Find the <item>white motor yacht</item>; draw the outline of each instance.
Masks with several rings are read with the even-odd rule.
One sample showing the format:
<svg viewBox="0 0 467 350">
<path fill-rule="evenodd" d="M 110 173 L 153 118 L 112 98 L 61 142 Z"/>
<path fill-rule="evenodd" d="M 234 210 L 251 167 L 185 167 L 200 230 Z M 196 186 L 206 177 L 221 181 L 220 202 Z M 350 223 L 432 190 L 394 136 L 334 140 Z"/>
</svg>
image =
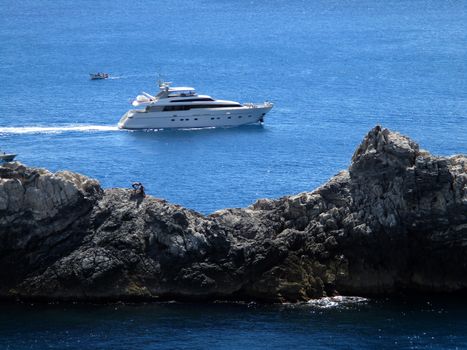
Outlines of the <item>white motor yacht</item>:
<svg viewBox="0 0 467 350">
<path fill-rule="evenodd" d="M 185 128 L 229 127 L 262 122 L 266 113 L 273 107 L 273 103 L 267 102 L 259 104 L 246 103 L 242 104 L 233 101 L 223 100 L 217 100 L 207 95 L 198 95 L 192 87 L 171 87 L 169 82 L 159 82 L 160 92 L 154 96 L 144 92 L 131 103 L 135 107 L 143 107 L 145 108 L 128 110 L 118 123 L 118 127 L 122 129 L 152 129 Z"/>
</svg>

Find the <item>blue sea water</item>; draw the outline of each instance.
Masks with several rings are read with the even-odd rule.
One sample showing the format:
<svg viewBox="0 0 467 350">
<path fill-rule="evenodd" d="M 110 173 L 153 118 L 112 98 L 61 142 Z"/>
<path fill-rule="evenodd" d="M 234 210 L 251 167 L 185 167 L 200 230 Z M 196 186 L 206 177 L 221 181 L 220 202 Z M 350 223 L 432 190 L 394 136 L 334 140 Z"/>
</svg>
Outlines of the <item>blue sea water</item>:
<svg viewBox="0 0 467 350">
<path fill-rule="evenodd" d="M 401 301 L 369 301 L 345 302 L 335 305 L 331 303 L 319 305 L 304 304 L 300 305 L 210 304 L 194 305 L 190 304 L 96 305 L 33 305 L 29 304 L 0 306 L 0 349 L 139 349 L 226 349 L 230 350 L 257 349 L 411 349 L 461 349 L 467 347 L 467 305 L 451 300 L 434 300 L 416 299 Z"/>
<path fill-rule="evenodd" d="M 143 182 L 149 193 L 206 213 L 226 207 L 247 206 L 260 197 L 274 197 L 311 190 L 348 165 L 354 150 L 367 131 L 378 123 L 409 135 L 435 154 L 467 153 L 467 5 L 465 1 L 260 1 L 241 0 L 201 1 L 71 1 L 25 0 L 20 3 L 3 0 L 0 4 L 0 149 L 19 153 L 18 159 L 26 164 L 55 170 L 70 169 L 99 179 L 105 187 L 128 187 L 134 180 Z M 116 122 L 130 106 L 128 101 L 142 91 L 155 92 L 157 72 L 179 85 L 193 85 L 201 92 L 215 97 L 243 101 L 273 101 L 275 105 L 262 126 L 196 131 L 130 132 L 115 130 Z M 105 81 L 89 81 L 88 72 L 109 71 L 115 78 Z"/>
<path fill-rule="evenodd" d="M 454 0 L 362 1 L 252 1 L 248 0 L 190 1 L 75 1 L 27 0 L 20 2 L 0 0 L 0 149 L 18 153 L 22 163 L 54 170 L 70 169 L 97 178 L 104 187 L 128 187 L 134 180 L 143 182 L 149 193 L 206 213 L 226 207 L 247 206 L 259 197 L 274 197 L 311 190 L 348 165 L 354 150 L 369 129 L 378 123 L 409 135 L 436 155 L 467 153 L 467 2 Z M 226 306 L 184 306 L 162 305 L 113 307 L 9 306 L 0 307 L 0 345 L 4 348 L 141 348 L 290 348 L 371 348 L 378 347 L 433 348 L 467 347 L 466 307 L 462 303 L 432 312 L 419 305 L 391 306 L 371 303 L 363 307 L 319 311 L 307 308 Z M 190 85 L 217 98 L 257 102 L 272 100 L 275 105 L 262 126 L 186 131 L 129 132 L 116 130 L 116 122 L 130 106 L 128 101 L 141 91 L 154 92 L 157 72 L 178 85 Z M 112 80 L 89 81 L 88 72 L 111 72 Z"/>
</svg>

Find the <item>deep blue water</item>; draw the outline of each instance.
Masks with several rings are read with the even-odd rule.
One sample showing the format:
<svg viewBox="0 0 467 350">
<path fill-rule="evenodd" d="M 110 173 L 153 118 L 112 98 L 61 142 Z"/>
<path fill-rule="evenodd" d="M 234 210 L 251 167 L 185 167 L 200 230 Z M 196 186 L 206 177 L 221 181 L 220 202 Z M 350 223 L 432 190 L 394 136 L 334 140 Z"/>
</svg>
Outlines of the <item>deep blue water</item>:
<svg viewBox="0 0 467 350">
<path fill-rule="evenodd" d="M 206 213 L 225 207 L 247 206 L 259 197 L 274 197 L 311 190 L 348 165 L 352 153 L 367 131 L 378 123 L 407 134 L 435 154 L 467 153 L 467 3 L 463 1 L 247 1 L 243 0 L 195 1 L 31 1 L 0 1 L 0 149 L 19 153 L 20 162 L 54 170 L 71 169 L 99 179 L 104 186 L 128 187 L 134 180 L 143 182 L 149 193 Z M 225 306 L 195 306 L 161 305 L 116 307 L 108 306 L 5 306 L 0 309 L 0 347 L 5 348 L 122 348 L 282 348 L 375 348 L 412 347 L 442 348 L 467 347 L 467 305 L 460 303 L 426 312 L 426 305 L 370 304 L 346 309 L 314 310 L 309 308 Z M 177 84 L 196 87 L 199 92 L 226 99 L 257 102 L 271 100 L 276 104 L 263 126 L 213 130 L 141 132 L 118 131 L 115 124 L 130 106 L 128 101 L 142 91 L 154 92 L 157 72 Z M 89 81 L 88 72 L 107 71 L 115 78 L 104 81 Z"/>
<path fill-rule="evenodd" d="M 0 305 L 0 349 L 204 349 L 344 349 L 459 349 L 467 347 L 467 305 L 459 306 L 458 302 L 443 300 L 430 300 L 420 299 L 403 301 L 369 301 L 326 308 L 309 305 L 262 306 L 258 305 L 208 304 L 195 305 L 187 304 L 99 305 Z"/>
</svg>

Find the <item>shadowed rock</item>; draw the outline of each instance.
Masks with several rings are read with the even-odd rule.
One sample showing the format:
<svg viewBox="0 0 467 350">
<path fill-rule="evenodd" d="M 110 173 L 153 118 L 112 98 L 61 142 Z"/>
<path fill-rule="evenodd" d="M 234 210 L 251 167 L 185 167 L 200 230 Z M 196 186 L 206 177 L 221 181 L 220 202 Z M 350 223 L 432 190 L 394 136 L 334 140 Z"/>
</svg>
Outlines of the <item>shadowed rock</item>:
<svg viewBox="0 0 467 350">
<path fill-rule="evenodd" d="M 17 163 L 4 164 L 0 170 L 0 296 L 4 298 L 33 298 L 77 300 L 158 299 L 297 301 L 335 294 L 389 294 L 407 291 L 431 293 L 440 292 L 465 292 L 467 288 L 467 157 L 460 155 L 447 158 L 432 156 L 407 137 L 377 126 L 370 131 L 356 151 L 348 171 L 342 171 L 316 190 L 274 200 L 262 199 L 245 209 L 226 209 L 207 216 L 153 197 L 135 198 L 131 190 L 119 189 L 102 190 L 96 181 L 70 172 L 51 173 L 45 170 L 29 168 Z"/>
</svg>

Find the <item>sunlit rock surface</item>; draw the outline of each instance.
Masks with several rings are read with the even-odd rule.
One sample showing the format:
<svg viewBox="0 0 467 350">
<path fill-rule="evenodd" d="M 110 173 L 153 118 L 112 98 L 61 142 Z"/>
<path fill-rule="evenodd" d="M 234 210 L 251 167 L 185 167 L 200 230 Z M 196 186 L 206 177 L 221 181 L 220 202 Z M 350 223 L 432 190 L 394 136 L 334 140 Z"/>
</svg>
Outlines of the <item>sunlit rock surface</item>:
<svg viewBox="0 0 467 350">
<path fill-rule="evenodd" d="M 276 199 L 262 199 L 245 209 L 226 209 L 207 216 L 150 196 L 145 197 L 126 189 L 102 189 L 96 180 L 66 171 L 56 173 L 12 163 L 0 166 L 0 297 L 57 300 L 218 300 L 299 301 L 334 295 L 378 295 L 404 292 L 441 293 L 467 291 L 467 156 L 459 155 L 448 158 L 432 156 L 407 137 L 377 126 L 369 132 L 355 152 L 349 170 L 342 171 L 316 190 Z"/>
</svg>

